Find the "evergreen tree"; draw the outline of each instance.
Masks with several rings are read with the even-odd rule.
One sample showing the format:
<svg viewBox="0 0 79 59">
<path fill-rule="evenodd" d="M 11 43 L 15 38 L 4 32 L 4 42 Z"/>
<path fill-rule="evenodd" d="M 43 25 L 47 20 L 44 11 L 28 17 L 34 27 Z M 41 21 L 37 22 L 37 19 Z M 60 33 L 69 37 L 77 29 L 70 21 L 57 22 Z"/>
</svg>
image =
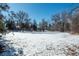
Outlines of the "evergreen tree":
<svg viewBox="0 0 79 59">
<path fill-rule="evenodd" d="M 48 22 L 44 19 L 42 19 L 42 20 L 39 24 L 40 30 L 44 31 L 47 30 L 48 26 Z"/>
<path fill-rule="evenodd" d="M 6 24 L 7 29 L 10 30 L 14 30 L 15 28 L 15 22 L 11 20 L 8 20 Z"/>
<path fill-rule="evenodd" d="M 4 24 L 2 20 L 0 20 L 0 32 L 2 33 L 4 30 Z"/>
<path fill-rule="evenodd" d="M 33 30 L 36 31 L 37 31 L 37 24 L 36 20 L 33 20 Z"/>
<path fill-rule="evenodd" d="M 6 3 L 0 3 L 0 28 L 0 32 L 3 32 L 5 30 L 4 25 L 5 25 L 3 21 L 3 17 L 4 17 L 2 13 L 1 12 L 4 11 L 8 11 L 9 7 Z"/>
</svg>

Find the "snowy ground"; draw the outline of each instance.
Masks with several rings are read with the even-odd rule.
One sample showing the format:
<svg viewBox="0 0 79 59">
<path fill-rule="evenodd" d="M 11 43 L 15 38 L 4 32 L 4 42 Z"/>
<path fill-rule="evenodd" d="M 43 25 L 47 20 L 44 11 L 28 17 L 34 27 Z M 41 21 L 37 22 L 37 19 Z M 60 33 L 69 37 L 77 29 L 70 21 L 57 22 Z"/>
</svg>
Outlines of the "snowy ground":
<svg viewBox="0 0 79 59">
<path fill-rule="evenodd" d="M 11 31 L 10 33 L 6 34 L 6 36 L 4 36 L 4 38 L 7 42 L 5 43 L 9 45 L 9 49 L 7 46 L 5 53 L 4 51 L 1 55 L 8 56 L 14 56 L 12 55 L 17 56 L 55 56 L 53 55 L 57 56 L 55 55 L 60 56 L 70 56 L 68 55 L 74 56 L 79 55 L 79 35 L 72 35 L 68 33 L 53 32 L 31 32 L 33 33 L 29 32 L 25 33 L 19 32 L 14 32 L 14 35 Z"/>
</svg>

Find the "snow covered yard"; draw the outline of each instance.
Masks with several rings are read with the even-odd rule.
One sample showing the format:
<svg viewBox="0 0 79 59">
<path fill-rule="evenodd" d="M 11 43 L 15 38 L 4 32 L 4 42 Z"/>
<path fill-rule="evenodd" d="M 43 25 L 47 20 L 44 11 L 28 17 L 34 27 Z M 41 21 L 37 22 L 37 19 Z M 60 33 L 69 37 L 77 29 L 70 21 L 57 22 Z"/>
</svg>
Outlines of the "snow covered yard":
<svg viewBox="0 0 79 59">
<path fill-rule="evenodd" d="M 72 35 L 68 33 L 54 32 L 24 32 L 26 33 L 18 32 L 14 32 L 14 35 L 11 31 L 10 33 L 6 34 L 7 35 L 3 38 L 9 42 L 6 42 L 6 44 L 8 44 L 10 48 L 6 48 L 8 49 L 0 55 L 2 55 L 7 56 L 5 55 L 10 56 L 10 55 L 13 56 L 55 56 L 53 55 L 57 56 L 55 55 L 60 56 L 70 56 L 68 55 L 73 56 L 79 55 L 79 35 Z"/>
</svg>

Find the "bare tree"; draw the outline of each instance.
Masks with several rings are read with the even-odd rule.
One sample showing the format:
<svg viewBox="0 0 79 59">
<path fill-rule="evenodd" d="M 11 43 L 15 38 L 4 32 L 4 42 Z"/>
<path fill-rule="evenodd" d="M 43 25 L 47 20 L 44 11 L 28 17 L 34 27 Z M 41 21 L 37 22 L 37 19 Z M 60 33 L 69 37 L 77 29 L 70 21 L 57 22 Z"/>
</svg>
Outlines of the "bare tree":
<svg viewBox="0 0 79 59">
<path fill-rule="evenodd" d="M 79 25 L 79 7 L 76 7 L 72 9 L 70 15 L 71 13 L 71 31 L 77 33 L 79 33 L 79 27 L 78 29 Z"/>
<path fill-rule="evenodd" d="M 77 32 L 75 33 L 79 33 L 79 12 L 77 12 L 77 13 L 73 15 L 72 20 L 72 31 Z"/>
<path fill-rule="evenodd" d="M 61 19 L 63 23 L 62 24 L 63 28 L 65 32 L 68 31 L 70 31 L 70 20 L 69 16 L 70 16 L 68 12 L 67 11 L 63 11 L 65 12 L 61 13 Z"/>
<path fill-rule="evenodd" d="M 61 27 L 62 23 L 61 25 L 61 19 L 60 14 L 55 14 L 57 15 L 52 16 L 52 25 L 53 29 L 51 30 L 60 31 L 61 31 Z"/>
<path fill-rule="evenodd" d="M 26 29 L 24 28 L 28 29 L 29 27 L 29 23 L 30 19 L 29 18 L 28 13 L 27 13 L 23 11 L 18 11 L 20 12 L 16 13 L 16 17 L 15 17 L 18 21 L 19 24 L 21 28 Z"/>
<path fill-rule="evenodd" d="M 70 31 L 70 24 L 69 19 L 70 21 L 69 14 L 69 13 L 65 11 L 66 12 L 59 13 L 61 14 L 57 14 L 53 16 L 52 17 L 52 24 L 53 30 L 58 31 L 65 32 L 66 31 Z"/>
</svg>

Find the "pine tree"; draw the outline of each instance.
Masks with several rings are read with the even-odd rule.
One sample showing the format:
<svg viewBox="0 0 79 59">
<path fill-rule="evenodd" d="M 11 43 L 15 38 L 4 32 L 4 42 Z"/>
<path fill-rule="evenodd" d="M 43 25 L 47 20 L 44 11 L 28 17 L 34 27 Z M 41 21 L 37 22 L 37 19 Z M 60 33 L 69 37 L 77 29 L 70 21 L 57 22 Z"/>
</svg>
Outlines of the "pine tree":
<svg viewBox="0 0 79 59">
<path fill-rule="evenodd" d="M 0 20 L 0 32 L 1 34 L 4 30 L 4 24 L 2 20 Z"/>
<path fill-rule="evenodd" d="M 2 11 L 6 11 L 10 8 L 9 7 L 6 3 L 0 3 L 0 32 L 3 32 L 5 28 L 4 27 L 5 24 L 3 22 L 3 17 L 4 17 L 2 13 Z"/>
<path fill-rule="evenodd" d="M 37 24 L 36 20 L 33 20 L 33 30 L 36 31 L 37 31 Z"/>
</svg>

